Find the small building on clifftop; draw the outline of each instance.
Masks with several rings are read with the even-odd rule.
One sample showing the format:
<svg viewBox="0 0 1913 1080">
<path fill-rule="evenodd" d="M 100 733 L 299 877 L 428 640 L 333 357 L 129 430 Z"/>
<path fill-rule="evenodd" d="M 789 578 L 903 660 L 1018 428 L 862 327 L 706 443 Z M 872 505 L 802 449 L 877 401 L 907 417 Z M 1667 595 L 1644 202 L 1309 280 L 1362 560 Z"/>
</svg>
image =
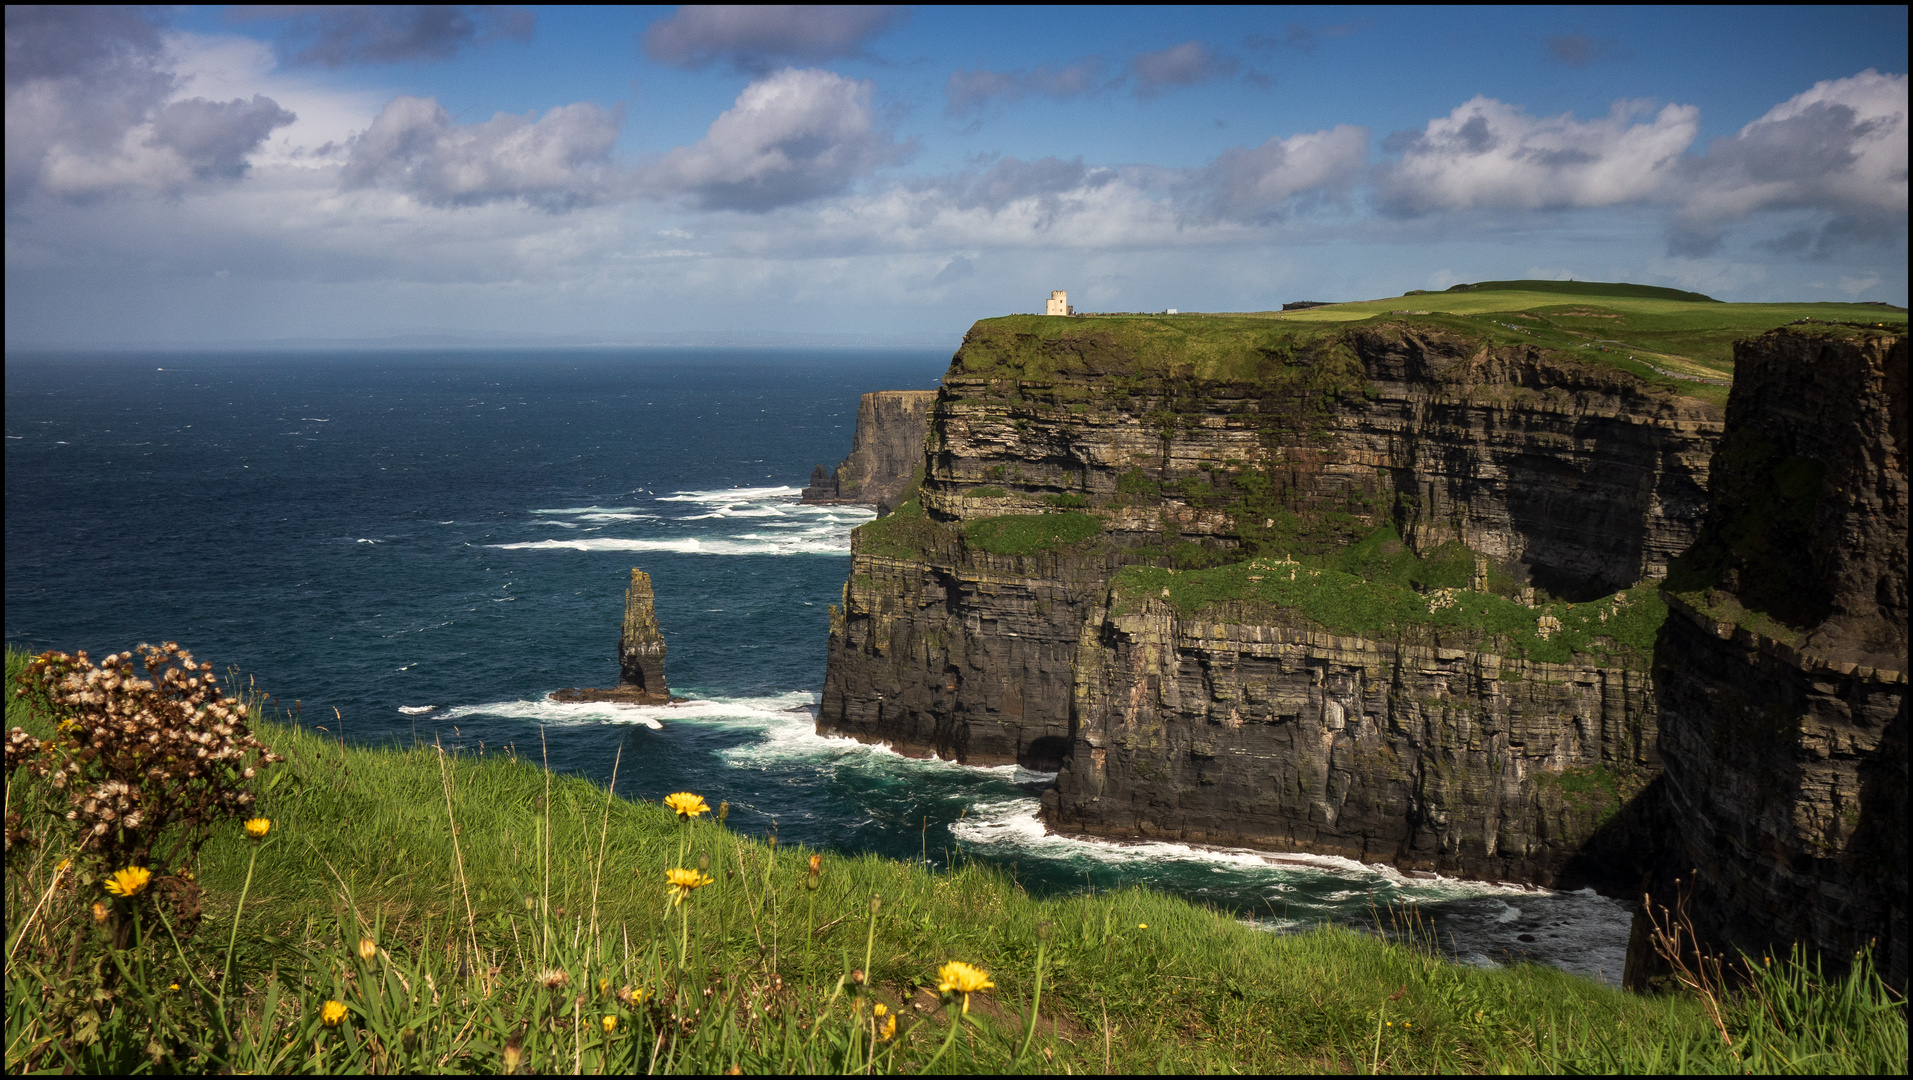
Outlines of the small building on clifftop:
<svg viewBox="0 0 1913 1080">
<path fill-rule="evenodd" d="M 1045 314 L 1052 316 L 1065 316 L 1074 313 L 1068 304 L 1066 291 L 1053 289 L 1047 302 Z"/>
</svg>

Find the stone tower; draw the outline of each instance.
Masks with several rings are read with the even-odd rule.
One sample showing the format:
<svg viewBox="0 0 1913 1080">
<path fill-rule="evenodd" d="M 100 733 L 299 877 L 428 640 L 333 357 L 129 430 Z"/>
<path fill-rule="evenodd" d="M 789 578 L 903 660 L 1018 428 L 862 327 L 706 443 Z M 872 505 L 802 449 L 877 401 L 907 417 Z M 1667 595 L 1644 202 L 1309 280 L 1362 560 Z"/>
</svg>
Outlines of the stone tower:
<svg viewBox="0 0 1913 1080">
<path fill-rule="evenodd" d="M 1045 315 L 1061 316 L 1070 314 L 1066 291 L 1060 290 L 1052 291 L 1048 300 Z"/>
<path fill-rule="evenodd" d="M 665 675 L 666 646 L 655 617 L 653 588 L 648 573 L 633 567 L 626 598 L 626 606 L 619 646 L 620 689 L 640 692 L 647 698 L 663 701 L 669 698 Z"/>
</svg>

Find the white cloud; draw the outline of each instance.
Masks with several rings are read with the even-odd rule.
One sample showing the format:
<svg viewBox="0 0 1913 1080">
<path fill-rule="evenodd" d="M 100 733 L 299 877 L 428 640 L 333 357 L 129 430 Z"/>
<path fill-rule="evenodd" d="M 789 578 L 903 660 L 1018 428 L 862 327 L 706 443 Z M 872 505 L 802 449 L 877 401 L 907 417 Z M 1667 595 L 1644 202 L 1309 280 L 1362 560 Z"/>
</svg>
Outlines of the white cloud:
<svg viewBox="0 0 1913 1080">
<path fill-rule="evenodd" d="M 344 160 L 346 142 L 369 127 L 390 95 L 374 91 L 338 88 L 314 73 L 282 69 L 270 44 L 233 34 L 207 35 L 176 31 L 165 34 L 166 66 L 175 72 L 182 91 L 218 100 L 264 93 L 295 114 L 297 119 L 260 146 L 250 158 L 256 167 L 293 166 L 308 168 L 335 167 Z"/>
<path fill-rule="evenodd" d="M 945 84 L 946 108 L 953 115 L 976 110 L 994 100 L 1013 101 L 1035 94 L 1063 100 L 1109 88 L 1102 78 L 1106 62 L 1100 57 L 1091 55 L 1060 65 L 1043 65 L 1035 68 L 998 71 L 983 69 L 954 71 Z"/>
<path fill-rule="evenodd" d="M 1137 54 L 1130 59 L 1129 69 L 1136 81 L 1136 94 L 1145 97 L 1156 96 L 1172 88 L 1188 87 L 1231 75 L 1239 68 L 1236 61 L 1218 54 L 1200 42 L 1194 40 L 1157 51 Z"/>
<path fill-rule="evenodd" d="M 902 162 L 913 150 L 910 144 L 896 142 L 889 130 L 879 125 L 870 103 L 875 86 L 820 69 L 785 69 L 750 83 L 731 108 L 717 118 L 699 144 L 670 150 L 648 175 L 652 191 L 687 193 L 703 208 L 760 211 L 843 192 L 882 165 Z"/>
<path fill-rule="evenodd" d="M 1851 296 L 1857 298 L 1882 282 L 1880 276 L 1875 273 L 1869 273 L 1861 277 L 1843 276 L 1839 279 L 1840 288 Z"/>
<path fill-rule="evenodd" d="M 388 103 L 369 128 L 354 140 L 341 180 L 346 188 L 384 187 L 402 191 L 435 206 L 457 206 L 518 199 L 547 211 L 568 209 L 606 198 L 617 181 L 608 155 L 618 133 L 619 117 L 588 102 L 552 108 L 540 119 L 501 113 L 483 123 L 458 126 L 435 100 L 399 96 Z"/>
<path fill-rule="evenodd" d="M 95 199 L 118 192 L 139 191 L 176 195 L 236 180 L 248 170 L 252 153 L 275 130 L 297 119 L 272 99 L 256 93 L 227 100 L 180 96 L 184 84 L 168 66 L 159 28 L 134 9 L 58 7 L 8 7 L 6 14 L 6 185 L 9 204 L 40 194 L 71 200 Z"/>
<path fill-rule="evenodd" d="M 1333 129 L 1270 139 L 1257 147 L 1228 149 L 1197 175 L 1193 183 L 1204 211 L 1211 217 L 1253 221 L 1281 215 L 1305 200 L 1343 200 L 1360 177 L 1367 163 L 1369 129 L 1340 124 Z"/>
<path fill-rule="evenodd" d="M 1571 113 L 1536 118 L 1517 106 L 1479 95 L 1454 109 L 1448 116 L 1431 120 L 1423 132 L 1397 133 L 1384 142 L 1384 151 L 1401 151 L 1402 159 L 1379 169 L 1376 180 L 1377 200 L 1390 212 L 1407 215 L 1480 209 L 1546 209 L 1608 206 L 1660 196 L 1682 163 L 1682 156 L 1698 134 L 1699 109 L 1670 103 L 1656 111 L 1645 101 L 1617 101 L 1606 118 L 1579 122 Z M 1637 120 L 1652 110 L 1651 120 Z"/>
<path fill-rule="evenodd" d="M 783 62 L 817 63 L 861 54 L 867 42 L 908 17 L 903 8 L 880 5 L 683 5 L 670 17 L 652 24 L 643 34 L 644 51 L 654 59 L 680 67 L 699 68 L 724 60 L 737 69 L 762 74 Z"/>
<path fill-rule="evenodd" d="M 1817 227 L 1800 229 L 1768 245 L 1779 253 L 1800 252 L 1823 258 L 1849 246 L 1890 244 L 1904 236 L 1908 199 L 1908 77 L 1868 70 L 1850 78 L 1824 81 L 1780 104 L 1733 135 L 1713 141 L 1704 156 L 1689 162 L 1679 191 L 1680 205 L 1671 244 L 1677 254 L 1706 254 L 1718 248 L 1726 224 L 1763 211 L 1803 208 L 1823 212 L 1828 218 Z"/>
</svg>

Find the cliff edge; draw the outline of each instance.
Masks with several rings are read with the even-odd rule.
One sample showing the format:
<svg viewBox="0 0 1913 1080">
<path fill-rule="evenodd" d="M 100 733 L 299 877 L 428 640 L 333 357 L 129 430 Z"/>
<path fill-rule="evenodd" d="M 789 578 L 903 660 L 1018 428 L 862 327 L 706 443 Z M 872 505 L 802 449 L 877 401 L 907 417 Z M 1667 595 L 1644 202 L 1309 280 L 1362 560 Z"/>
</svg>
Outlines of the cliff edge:
<svg viewBox="0 0 1913 1080">
<path fill-rule="evenodd" d="M 937 395 L 937 391 L 876 391 L 861 395 L 851 453 L 834 471 L 819 463 L 813 470 L 809 485 L 802 491 L 801 502 L 813 504 L 849 503 L 876 506 L 880 513 L 887 513 L 902 501 L 923 456 L 923 444 L 930 408 Z"/>
</svg>

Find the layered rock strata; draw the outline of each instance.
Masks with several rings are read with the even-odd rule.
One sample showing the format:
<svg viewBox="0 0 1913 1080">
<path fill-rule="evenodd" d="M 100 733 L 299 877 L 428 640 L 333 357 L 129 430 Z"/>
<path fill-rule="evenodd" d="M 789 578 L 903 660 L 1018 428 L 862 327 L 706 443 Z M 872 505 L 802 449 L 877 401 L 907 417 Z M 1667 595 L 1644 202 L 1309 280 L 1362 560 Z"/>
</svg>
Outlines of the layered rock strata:
<svg viewBox="0 0 1913 1080">
<path fill-rule="evenodd" d="M 1700 934 L 1712 943 L 1756 954 L 1800 940 L 1821 951 L 1836 970 L 1869 944 L 1894 985 L 1906 986 L 1907 956 L 1907 352 L 1905 336 L 1866 329 L 1810 326 L 1776 331 L 1736 345 L 1736 381 L 1729 401 L 1727 433 L 1713 467 L 1713 503 L 1700 538 L 1670 578 L 1670 608 L 1654 666 L 1673 847 L 1648 889 L 1658 906 L 1685 891 Z"/>
<path fill-rule="evenodd" d="M 937 391 L 877 391 L 864 394 L 860 400 L 852 449 L 848 457 L 833 471 L 820 464 L 814 467 L 809 484 L 802 492 L 801 502 L 816 504 L 845 503 L 871 505 L 886 513 L 898 503 L 922 461 L 923 444 L 930 407 L 937 395 Z"/>
<path fill-rule="evenodd" d="M 1521 346 L 1495 347 L 1443 328 L 1391 323 L 1302 340 L 1254 323 L 1213 349 L 1143 326 L 1139 340 L 1085 319 L 1051 330 L 1004 318 L 977 324 L 954 359 L 930 418 L 919 521 L 882 520 L 857 531 L 843 607 L 834 614 L 819 729 L 965 762 L 1054 769 L 1093 750 L 1083 734 L 1104 721 L 1071 708 L 1085 630 L 1101 631 L 1109 577 L 1122 566 L 1328 552 L 1391 522 L 1418 551 L 1462 542 L 1487 560 L 1484 577 L 1574 598 L 1596 597 L 1659 572 L 1696 534 L 1721 413 L 1715 406 L 1608 368 Z M 1323 833 L 1320 843 L 1441 865 L 1554 865 L 1542 808 L 1502 813 L 1527 823 L 1511 848 L 1472 825 L 1426 828 L 1408 814 L 1396 825 Z M 1054 550 L 994 555 L 972 529 L 1000 516 L 1063 512 L 1095 515 L 1102 535 Z M 1298 672 L 1342 663 L 1378 673 L 1409 663 L 1390 642 L 1295 661 Z M 1103 781 L 1102 799 L 1139 806 L 1174 792 L 1136 769 Z M 1507 702 L 1471 708 L 1470 739 L 1522 736 Z M 1650 769 L 1640 754 L 1592 733 L 1561 762 L 1605 761 Z M 1570 706 L 1567 695 L 1545 722 L 1571 727 L 1576 715 L 1603 731 L 1634 706 Z M 1493 753 L 1453 758 L 1475 791 L 1498 791 Z M 1307 825 L 1245 824 L 1241 841 L 1289 844 Z M 1596 679 L 1604 697 L 1646 692 L 1613 672 Z M 1136 813 L 1123 819 L 1169 828 L 1164 815 Z M 1541 797 L 1503 791 L 1496 806 Z M 1397 792 L 1400 780 L 1376 772 L 1377 782 Z M 1363 714 L 1395 723 L 1379 704 Z M 1077 812 L 1078 828 L 1103 828 Z M 1486 829 L 1487 810 L 1467 814 Z"/>
<path fill-rule="evenodd" d="M 1210 378 L 1098 337 L 1093 323 L 1076 334 L 1025 342 L 1009 328 L 978 324 L 954 359 L 931 419 L 923 506 L 941 521 L 1049 510 L 1057 498 L 1075 496 L 1105 510 L 1111 531 L 1158 538 L 1167 531 L 1208 544 L 1276 539 L 1296 516 L 1314 533 L 1297 542 L 1332 547 L 1381 522 L 1395 520 L 1417 549 L 1457 540 L 1550 592 L 1589 599 L 1664 573 L 1669 560 L 1692 542 L 1705 507 L 1707 467 L 1723 422 L 1719 408 L 1615 369 L 1534 348 L 1492 347 L 1466 335 L 1413 325 L 1364 326 L 1330 340 L 1252 349 L 1227 377 Z"/>
<path fill-rule="evenodd" d="M 1106 611 L 1085 626 L 1076 658 L 1073 754 L 1045 801 L 1046 819 L 1062 831 L 1329 854 L 1423 871 L 1554 885 L 1608 877 L 1588 860 L 1588 844 L 1607 825 L 1606 847 L 1618 853 L 1641 831 L 1620 809 L 1657 771 L 1652 683 L 1641 662 L 1627 667 L 1584 656 L 1552 664 L 1503 655 L 1478 631 L 1404 626 L 1385 638 L 1332 633 L 1293 609 L 1230 601 L 1186 615 L 1166 600 L 1145 596 L 1133 610 Z"/>
<path fill-rule="evenodd" d="M 641 704 L 661 704 L 676 700 L 670 694 L 665 675 L 666 644 L 655 616 L 655 596 L 649 574 L 633 567 L 627 591 L 624 616 L 618 647 L 620 682 L 616 688 L 565 689 L 555 692 L 554 698 L 561 701 L 608 701 Z"/>
</svg>

